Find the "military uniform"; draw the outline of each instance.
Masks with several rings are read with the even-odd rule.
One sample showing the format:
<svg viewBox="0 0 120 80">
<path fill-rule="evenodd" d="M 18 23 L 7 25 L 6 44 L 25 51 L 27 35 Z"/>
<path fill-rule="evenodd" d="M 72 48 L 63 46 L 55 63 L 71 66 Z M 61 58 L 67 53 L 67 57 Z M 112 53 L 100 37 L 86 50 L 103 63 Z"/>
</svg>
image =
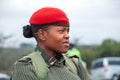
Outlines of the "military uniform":
<svg viewBox="0 0 120 80">
<path fill-rule="evenodd" d="M 29 56 L 27 56 L 19 60 L 14 64 L 14 66 L 13 66 L 13 73 L 12 73 L 11 80 L 92 80 L 89 74 L 88 73 L 84 68 L 82 65 L 80 65 L 82 63 L 78 60 L 79 62 L 78 62 L 80 64 L 76 65 L 77 63 L 76 63 L 73 60 L 62 55 L 60 55 L 57 59 L 55 58 L 50 57 L 48 54 L 47 54 L 43 50 L 39 52 L 37 51 L 37 52 L 32 53 L 33 55 L 36 54 L 36 57 L 41 58 L 42 60 L 41 60 L 42 62 L 39 63 L 39 61 L 36 61 L 37 63 L 35 63 L 35 65 L 38 65 L 39 66 L 39 68 L 34 66 L 34 60 L 31 59 Z M 43 63 L 42 62 L 45 62 L 45 64 Z M 42 61 L 43 59 L 44 61 Z M 44 69 L 46 69 L 46 71 Z M 38 54 L 40 54 L 38 55 Z M 36 58 L 37 59 L 37 58 Z M 37 69 L 38 68 L 38 69 Z"/>
</svg>

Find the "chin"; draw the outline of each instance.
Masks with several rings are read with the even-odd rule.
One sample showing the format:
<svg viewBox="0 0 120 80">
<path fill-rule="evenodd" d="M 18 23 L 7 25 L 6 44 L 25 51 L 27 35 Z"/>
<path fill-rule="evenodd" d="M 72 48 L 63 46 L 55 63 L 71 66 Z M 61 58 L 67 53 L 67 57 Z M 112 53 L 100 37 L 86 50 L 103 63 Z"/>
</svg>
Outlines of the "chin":
<svg viewBox="0 0 120 80">
<path fill-rule="evenodd" d="M 63 51 L 60 53 L 64 54 L 69 50 L 64 50 L 66 51 Z"/>
</svg>

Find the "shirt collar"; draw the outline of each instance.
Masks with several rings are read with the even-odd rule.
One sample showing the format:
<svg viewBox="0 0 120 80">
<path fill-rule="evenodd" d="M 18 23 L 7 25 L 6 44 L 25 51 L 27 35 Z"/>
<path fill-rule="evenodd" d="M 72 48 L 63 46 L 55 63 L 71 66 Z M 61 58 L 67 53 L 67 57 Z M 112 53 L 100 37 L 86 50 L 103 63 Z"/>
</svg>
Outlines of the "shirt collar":
<svg viewBox="0 0 120 80">
<path fill-rule="evenodd" d="M 39 52 L 40 51 L 43 58 L 47 64 L 49 68 L 50 67 L 53 66 L 56 62 L 60 64 L 61 63 L 63 63 L 65 66 L 65 60 L 62 54 L 58 53 L 55 54 L 59 54 L 55 57 L 53 57 L 48 54 L 43 50 L 39 48 Z"/>
</svg>

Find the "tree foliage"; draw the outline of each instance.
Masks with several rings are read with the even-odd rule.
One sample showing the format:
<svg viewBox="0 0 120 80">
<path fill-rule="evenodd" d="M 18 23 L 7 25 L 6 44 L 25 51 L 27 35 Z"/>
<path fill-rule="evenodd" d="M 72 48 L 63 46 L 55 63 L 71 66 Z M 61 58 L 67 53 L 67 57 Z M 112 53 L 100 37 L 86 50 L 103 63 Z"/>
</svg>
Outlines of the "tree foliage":
<svg viewBox="0 0 120 80">
<path fill-rule="evenodd" d="M 80 47 L 81 55 L 82 53 L 82 58 L 87 62 L 87 66 L 90 67 L 93 60 L 98 59 L 96 58 L 107 57 L 113 57 L 117 56 L 118 57 L 119 56 L 120 58 L 120 42 L 114 41 L 116 40 L 109 39 L 105 39 L 102 43 L 101 45 L 94 46 L 90 46 L 86 48 L 82 49 Z"/>
</svg>

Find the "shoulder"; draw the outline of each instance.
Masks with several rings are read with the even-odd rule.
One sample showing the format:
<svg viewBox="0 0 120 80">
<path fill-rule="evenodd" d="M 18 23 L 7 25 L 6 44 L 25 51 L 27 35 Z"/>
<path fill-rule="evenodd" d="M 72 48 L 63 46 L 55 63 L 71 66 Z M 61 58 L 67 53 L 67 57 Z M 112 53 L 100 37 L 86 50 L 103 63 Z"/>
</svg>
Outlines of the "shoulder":
<svg viewBox="0 0 120 80">
<path fill-rule="evenodd" d="M 32 60 L 27 56 L 25 56 L 19 59 L 14 63 L 12 67 L 13 71 L 14 71 L 14 70 L 19 72 L 20 71 L 24 71 L 22 72 L 27 71 L 29 71 L 34 69 L 33 65 L 32 64 Z"/>
<path fill-rule="evenodd" d="M 33 67 L 31 58 L 27 57 L 29 56 L 25 56 L 15 62 L 12 67 L 12 75 L 11 76 L 12 80 L 31 80 L 31 77 L 33 77 L 32 80 L 34 77 L 34 80 L 38 80 L 36 75 L 34 65 Z"/>
<path fill-rule="evenodd" d="M 32 62 L 32 60 L 30 56 L 31 55 L 32 57 L 35 52 L 33 52 L 29 54 L 25 56 L 24 56 L 17 61 L 17 62 L 30 63 Z"/>
<path fill-rule="evenodd" d="M 26 56 L 23 57 L 17 61 L 19 62 L 30 63 L 32 62 L 30 61 L 32 61 L 30 57 Z"/>
<path fill-rule="evenodd" d="M 22 64 L 31 64 L 32 62 L 31 58 L 27 55 L 25 56 L 24 56 L 16 61 L 13 65 Z"/>
</svg>

